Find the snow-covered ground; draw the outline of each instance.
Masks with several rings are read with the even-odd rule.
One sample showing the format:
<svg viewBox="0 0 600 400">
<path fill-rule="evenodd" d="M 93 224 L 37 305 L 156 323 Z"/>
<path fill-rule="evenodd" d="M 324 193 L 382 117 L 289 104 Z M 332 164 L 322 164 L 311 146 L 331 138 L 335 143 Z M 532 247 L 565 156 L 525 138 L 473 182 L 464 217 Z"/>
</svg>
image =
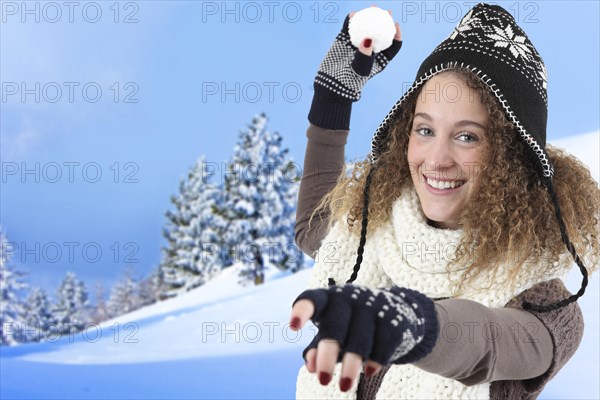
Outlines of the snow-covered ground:
<svg viewBox="0 0 600 400">
<path fill-rule="evenodd" d="M 291 331 L 287 326 L 291 302 L 307 285 L 309 269 L 293 275 L 271 273 L 265 285 L 245 288 L 238 285 L 234 269 L 228 269 L 207 284 L 182 296 L 147 307 L 89 329 L 85 332 L 57 340 L 0 349 L 0 399 L 211 399 L 218 398 L 261 399 L 294 398 L 296 373 L 302 362 L 301 352 L 315 332 L 306 328 L 299 334 Z M 598 384 L 600 351 L 600 309 L 599 280 L 597 272 L 592 277 L 586 294 L 580 301 L 586 320 L 585 335 L 577 353 L 555 379 L 548 384 L 540 398 L 565 399 L 599 399 L 600 395 Z M 599 179 L 599 133 L 595 132 L 552 142 L 577 156 L 589 166 L 595 178 Z M 566 283 L 572 291 L 576 291 L 581 281 L 579 273 L 575 267 Z"/>
<path fill-rule="evenodd" d="M 294 394 L 294 379 L 301 362 L 301 351 L 310 340 L 311 331 L 293 332 L 287 326 L 292 301 L 306 286 L 309 270 L 290 276 L 270 276 L 269 283 L 258 287 L 242 287 L 237 284 L 236 271 L 232 267 L 202 287 L 179 297 L 159 303 L 106 322 L 87 331 L 53 343 L 27 344 L 1 350 L 1 398 L 104 399 L 129 398 L 146 399 L 224 398 L 292 398 Z"/>
</svg>

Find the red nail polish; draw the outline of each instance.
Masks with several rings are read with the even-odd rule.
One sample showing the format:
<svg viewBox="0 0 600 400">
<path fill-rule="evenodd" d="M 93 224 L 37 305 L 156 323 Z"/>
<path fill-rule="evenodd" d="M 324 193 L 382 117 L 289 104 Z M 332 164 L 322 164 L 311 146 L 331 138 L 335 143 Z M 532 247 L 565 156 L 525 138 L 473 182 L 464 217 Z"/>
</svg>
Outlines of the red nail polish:
<svg viewBox="0 0 600 400">
<path fill-rule="evenodd" d="M 366 49 L 367 48 L 371 47 L 372 43 L 372 40 L 368 38 L 364 40 L 363 45 Z"/>
<path fill-rule="evenodd" d="M 376 370 L 377 369 L 371 366 L 369 366 L 366 368 L 365 375 L 368 377 L 370 377 L 374 375 Z"/>
<path fill-rule="evenodd" d="M 294 317 L 290 323 L 290 327 L 294 330 L 296 330 L 300 329 L 301 322 L 300 318 L 296 317 Z"/>
<path fill-rule="evenodd" d="M 342 392 L 346 392 L 347 391 L 351 388 L 352 384 L 352 382 L 351 378 L 345 377 L 340 380 L 340 389 Z"/>
<path fill-rule="evenodd" d="M 320 372 L 319 375 L 319 380 L 322 386 L 323 385 L 327 385 L 331 380 L 332 376 L 328 373 L 324 372 Z"/>
</svg>

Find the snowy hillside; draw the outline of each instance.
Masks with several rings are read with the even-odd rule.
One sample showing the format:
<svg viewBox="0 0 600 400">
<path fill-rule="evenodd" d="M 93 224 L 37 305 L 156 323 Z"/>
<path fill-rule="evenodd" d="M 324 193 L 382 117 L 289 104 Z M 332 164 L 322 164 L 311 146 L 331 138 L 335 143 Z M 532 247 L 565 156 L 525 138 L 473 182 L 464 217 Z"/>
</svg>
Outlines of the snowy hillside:
<svg viewBox="0 0 600 400">
<path fill-rule="evenodd" d="M 104 323 L 95 329 L 56 341 L 0 348 L 0 399 L 33 399 L 37 398 L 68 399 L 165 399 L 242 398 L 247 399 L 294 398 L 296 371 L 301 364 L 301 351 L 315 333 L 306 327 L 299 335 L 287 327 L 291 302 L 307 285 L 309 269 L 293 275 L 270 273 L 266 284 L 256 287 L 242 287 L 237 284 L 236 271 L 231 267 L 202 287 L 179 297 L 156 304 Z M 541 398 L 600 398 L 597 379 L 600 374 L 598 363 L 600 356 L 599 281 L 597 272 L 592 278 L 586 294 L 580 302 L 586 319 L 585 336 L 577 354 L 547 387 Z M 553 143 L 576 155 L 592 168 L 595 180 L 599 180 L 599 132 L 558 140 Z M 571 290 L 577 290 L 582 279 L 575 269 L 566 283 Z"/>
<path fill-rule="evenodd" d="M 294 397 L 294 377 L 301 362 L 301 351 L 310 340 L 310 331 L 306 330 L 298 334 L 287 327 L 291 303 L 306 285 L 309 271 L 305 270 L 293 276 L 268 276 L 270 282 L 262 286 L 245 288 L 238 285 L 235 269 L 230 268 L 201 288 L 178 297 L 103 323 L 96 329 L 89 329 L 86 334 L 78 334 L 55 343 L 32 344 L 2 349 L 1 370 L 1 398 L 95 398 L 271 398 Z M 33 373 L 36 377 L 36 385 L 29 384 Z"/>
</svg>

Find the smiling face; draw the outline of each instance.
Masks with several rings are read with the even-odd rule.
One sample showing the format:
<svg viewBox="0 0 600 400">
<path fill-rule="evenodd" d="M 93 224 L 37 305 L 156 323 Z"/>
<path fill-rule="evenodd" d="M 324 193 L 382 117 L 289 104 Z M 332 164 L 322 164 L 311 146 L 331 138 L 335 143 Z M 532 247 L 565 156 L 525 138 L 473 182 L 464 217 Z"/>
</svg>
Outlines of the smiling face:
<svg viewBox="0 0 600 400">
<path fill-rule="evenodd" d="M 460 216 L 481 183 L 481 176 L 479 172 L 484 162 L 484 152 L 487 142 L 487 129 L 489 125 L 489 115 L 477 92 L 467 86 L 461 77 L 450 72 L 444 72 L 433 77 L 425 85 L 417 98 L 414 117 L 409 139 L 407 156 L 411 172 L 412 181 L 418 195 L 423 212 L 433 225 L 440 228 L 457 229 Z"/>
</svg>

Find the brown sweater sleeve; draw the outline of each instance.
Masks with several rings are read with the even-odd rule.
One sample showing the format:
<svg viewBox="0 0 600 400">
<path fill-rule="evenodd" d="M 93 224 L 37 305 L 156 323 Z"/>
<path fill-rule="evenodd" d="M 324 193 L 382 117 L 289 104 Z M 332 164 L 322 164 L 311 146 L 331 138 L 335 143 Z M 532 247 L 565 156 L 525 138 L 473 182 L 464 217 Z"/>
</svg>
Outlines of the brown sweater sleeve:
<svg viewBox="0 0 600 400">
<path fill-rule="evenodd" d="M 549 331 L 554 349 L 550 367 L 545 373 L 532 379 L 522 380 L 497 381 L 491 384 L 490 393 L 491 399 L 536 399 L 542 391 L 545 385 L 550 381 L 575 353 L 581 342 L 584 329 L 584 321 L 582 312 L 578 303 L 572 303 L 567 306 L 551 312 L 541 313 L 534 311 L 530 313 L 536 316 Z M 549 304 L 566 298 L 571 295 L 560 279 L 554 279 L 549 281 L 543 282 L 524 292 L 509 302 L 506 307 L 520 310 L 523 300 L 536 304 Z"/>
<path fill-rule="evenodd" d="M 543 313 L 522 310 L 522 302 L 526 300 L 536 304 L 549 304 L 570 296 L 560 278 L 549 281 L 539 283 L 510 301 L 504 308 L 488 308 L 472 301 L 461 299 L 452 299 L 435 302 L 440 324 L 440 336 L 431 354 L 414 364 L 422 369 L 455 379 L 468 386 L 483 382 L 493 382 L 491 389 L 491 399 L 518 398 L 536 398 L 545 385 L 572 356 L 580 344 L 583 334 L 583 317 L 578 304 L 574 303 L 555 311 Z"/>
<path fill-rule="evenodd" d="M 552 363 L 553 345 L 550 333 L 540 320 L 527 311 L 510 308 L 489 308 L 474 301 L 463 299 L 448 299 L 436 302 L 440 333 L 435 346 L 430 354 L 414 364 L 422 369 L 445 377 L 454 379 L 468 386 L 486 382 L 502 380 L 520 380 L 534 378 L 546 372 Z"/>
<path fill-rule="evenodd" d="M 319 202 L 336 184 L 340 174 L 343 170 L 345 153 L 344 148 L 349 134 L 349 130 L 329 130 L 310 124 L 307 130 L 307 136 L 308 140 L 305 155 L 303 172 L 300 184 L 296 217 L 295 234 L 295 242 L 303 252 L 313 258 L 327 232 L 326 231 L 329 216 L 328 212 L 317 214 L 309 225 L 310 216 L 317 206 Z"/>
</svg>

